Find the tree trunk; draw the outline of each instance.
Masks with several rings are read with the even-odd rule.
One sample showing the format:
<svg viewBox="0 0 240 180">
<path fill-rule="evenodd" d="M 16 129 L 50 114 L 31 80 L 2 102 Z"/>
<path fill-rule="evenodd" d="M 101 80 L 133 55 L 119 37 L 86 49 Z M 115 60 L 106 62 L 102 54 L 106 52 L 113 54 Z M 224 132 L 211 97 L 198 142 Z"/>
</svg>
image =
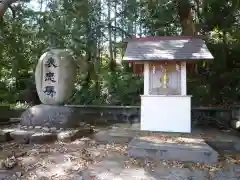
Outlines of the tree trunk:
<svg viewBox="0 0 240 180">
<path fill-rule="evenodd" d="M 121 21 L 120 19 L 121 23 L 121 27 L 124 31 L 125 30 L 125 26 L 124 22 L 125 18 L 125 14 L 123 12 L 121 15 Z M 125 2 L 126 1 L 122 0 L 121 5 L 121 11 L 124 11 L 125 7 L 124 8 Z M 121 36 L 121 40 L 123 41 L 125 37 L 124 33 L 122 31 Z"/>
<path fill-rule="evenodd" d="M 114 52 L 113 56 L 116 61 L 117 55 L 117 49 L 116 45 L 117 39 L 117 29 L 115 28 L 114 33 L 114 44 L 115 42 L 114 48 Z M 117 1 L 115 1 L 114 4 L 114 9 L 115 13 L 114 11 L 115 16 L 114 23 L 114 27 L 116 27 L 117 27 Z"/>
<path fill-rule="evenodd" d="M 191 5 L 189 1 L 190 0 L 177 0 L 177 7 L 178 13 L 180 20 L 180 21 L 182 28 L 182 35 L 187 36 L 192 36 L 196 35 L 196 31 L 195 24 L 193 20 L 192 9 L 191 10 Z M 197 64 L 188 65 L 190 64 L 186 65 L 188 66 L 187 69 L 195 69 L 196 73 L 198 69 Z"/>
<path fill-rule="evenodd" d="M 182 35 L 192 36 L 196 34 L 196 30 L 192 15 L 191 6 L 189 0 L 177 0 L 178 16 L 179 14 L 180 21 L 182 28 Z"/>
<path fill-rule="evenodd" d="M 11 4 L 17 1 L 18 0 L 2 0 L 2 2 L 0 2 L 0 20 L 2 18 L 4 14 Z"/>
<path fill-rule="evenodd" d="M 95 59 L 94 68 L 95 66 L 95 89 L 96 97 L 94 97 L 98 100 L 100 99 L 101 93 L 99 78 L 101 63 L 100 64 L 101 58 L 100 59 L 101 49 L 101 38 L 102 40 L 101 33 L 101 27 L 97 26 L 96 30 L 96 34 L 95 55 L 96 56 Z M 102 9 L 101 6 L 101 0 L 98 0 L 97 3 L 97 10 L 96 10 L 98 15 L 97 18 L 97 22 L 101 22 L 102 19 L 100 18 L 102 17 L 101 14 Z"/>
<path fill-rule="evenodd" d="M 111 5 L 110 0 L 108 0 L 108 28 L 109 44 L 109 48 L 110 62 L 109 67 L 110 65 L 110 71 L 114 71 L 115 67 L 115 63 L 113 57 L 113 51 L 112 38 L 111 19 Z"/>
</svg>

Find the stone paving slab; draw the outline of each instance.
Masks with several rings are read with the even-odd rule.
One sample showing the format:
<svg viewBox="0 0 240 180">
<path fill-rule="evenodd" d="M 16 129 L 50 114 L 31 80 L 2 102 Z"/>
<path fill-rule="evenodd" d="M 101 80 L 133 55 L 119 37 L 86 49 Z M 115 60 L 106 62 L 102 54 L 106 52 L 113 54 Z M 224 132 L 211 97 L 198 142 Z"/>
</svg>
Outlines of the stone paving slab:
<svg viewBox="0 0 240 180">
<path fill-rule="evenodd" d="M 141 130 L 140 125 L 140 123 L 130 124 L 122 124 L 118 123 L 114 125 L 116 126 L 111 127 L 116 131 L 120 131 L 118 132 L 124 131 L 126 133 L 135 133 L 137 135 L 143 135 L 150 134 L 163 135 L 173 137 L 186 137 L 191 136 L 198 137 L 198 138 L 202 136 L 200 134 L 203 132 L 199 129 L 195 128 L 193 128 L 191 133 L 186 133 L 168 132 L 163 132 L 147 131 Z"/>
<path fill-rule="evenodd" d="M 209 174 L 207 171 L 197 170 L 191 170 L 187 168 L 155 168 L 153 172 L 151 172 L 151 175 L 156 179 L 173 180 L 206 180 L 210 178 Z"/>
<path fill-rule="evenodd" d="M 126 159 L 127 158 L 122 155 L 120 155 L 115 153 L 111 153 L 102 161 L 89 167 L 89 168 L 85 170 L 81 173 L 82 177 L 83 180 L 184 180 L 190 179 L 195 180 L 205 180 L 209 178 L 209 176 L 208 172 L 199 170 L 190 170 L 187 168 L 166 168 L 164 167 L 152 169 L 151 170 L 146 168 L 140 167 L 132 167 L 128 168 L 124 167 L 124 159 Z"/>
<path fill-rule="evenodd" d="M 129 143 L 134 137 L 139 136 L 145 135 L 150 133 L 152 132 L 142 131 L 140 129 L 140 125 L 138 124 L 131 124 L 133 125 L 127 124 L 123 124 L 117 123 L 119 124 L 116 124 L 110 129 L 102 131 L 99 132 L 94 135 L 94 138 L 97 142 L 102 143 L 116 143 L 118 144 Z M 166 135 L 177 136 L 180 136 L 179 132 L 177 135 L 176 133 L 173 135 L 173 133 L 163 133 Z"/>
<path fill-rule="evenodd" d="M 85 128 L 74 129 L 62 131 L 57 134 L 57 139 L 60 141 L 73 141 L 79 138 L 81 138 L 86 135 L 87 137 L 88 135 L 93 133 L 93 131 L 91 127 L 83 127 Z"/>
<path fill-rule="evenodd" d="M 10 129 L 2 129 L 4 130 L 0 130 L 0 142 L 4 142 L 12 140 L 12 136 L 11 138 L 10 133 L 14 130 Z"/>
<path fill-rule="evenodd" d="M 240 178 L 240 165 L 236 165 L 238 164 L 234 165 L 231 165 L 220 171 L 218 171 L 216 172 L 214 177 L 212 178 L 215 180 L 224 180 L 222 179 L 226 180 L 224 179 L 229 180 L 237 180 L 237 179 L 239 180 Z"/>
<path fill-rule="evenodd" d="M 82 170 L 81 176 L 82 174 L 82 179 L 87 180 L 137 180 L 156 180 L 150 176 L 143 168 L 130 168 L 128 169 L 124 167 L 124 160 L 127 158 L 123 156 L 116 153 L 111 153 L 99 163 L 92 165 L 87 169 L 83 171 Z"/>
<path fill-rule="evenodd" d="M 29 130 L 29 131 L 17 129 L 16 129 L 10 133 L 10 135 L 12 138 L 14 140 L 19 143 L 26 144 L 28 144 L 30 140 L 30 137 L 36 132 Z"/>
<path fill-rule="evenodd" d="M 218 153 L 205 143 L 203 139 L 179 138 L 178 141 L 168 142 L 160 138 L 148 137 L 136 137 L 129 143 L 129 147 L 128 154 L 131 157 L 139 157 L 162 160 L 173 160 L 189 162 L 204 163 L 216 163 L 218 159 Z"/>
<path fill-rule="evenodd" d="M 7 170 L 0 170 L 0 180 L 16 180 L 17 178 L 14 172 Z"/>
<path fill-rule="evenodd" d="M 57 134 L 55 133 L 41 132 L 37 132 L 33 134 L 29 137 L 29 143 L 32 144 L 41 144 L 51 142 L 53 142 L 59 139 L 57 139 Z"/>
<path fill-rule="evenodd" d="M 107 143 L 111 143 L 122 144 L 127 143 L 131 141 L 135 135 L 135 133 L 131 133 L 122 131 L 114 130 L 108 130 L 104 131 L 101 131 L 95 134 L 94 135 L 94 140 L 96 140 L 96 142 L 105 144 Z"/>
<path fill-rule="evenodd" d="M 2 129 L 0 132 L 0 142 L 5 142 L 11 140 L 13 140 L 19 143 L 24 144 L 29 144 L 27 143 L 34 144 L 39 144 L 57 141 L 57 140 L 62 141 L 71 141 L 93 133 L 92 127 L 88 126 L 84 127 L 82 127 L 75 129 L 61 130 L 53 129 L 45 127 L 38 127 L 26 129 L 27 128 L 14 128 Z"/>
<path fill-rule="evenodd" d="M 98 142 L 103 143 L 127 143 L 129 142 L 135 137 L 153 134 L 158 135 L 162 135 L 172 137 L 189 136 L 189 134 L 177 133 L 159 132 L 141 131 L 140 128 L 140 124 L 136 123 L 137 124 L 122 124 L 118 123 L 111 127 L 113 128 L 102 131 L 99 132 L 94 135 L 94 139 Z M 194 135 L 195 137 L 199 137 L 199 132 L 195 132 L 194 130 Z"/>
<path fill-rule="evenodd" d="M 240 150 L 240 137 L 231 131 L 229 130 L 220 130 L 213 128 L 211 128 L 201 129 L 202 133 L 201 131 L 202 136 L 207 144 L 208 144 L 213 148 L 218 151 L 230 151 L 239 152 Z"/>
<path fill-rule="evenodd" d="M 240 179 L 240 164 L 236 165 L 233 165 L 229 166 L 228 171 L 230 172 L 230 176 L 233 177 L 239 177 Z"/>
</svg>

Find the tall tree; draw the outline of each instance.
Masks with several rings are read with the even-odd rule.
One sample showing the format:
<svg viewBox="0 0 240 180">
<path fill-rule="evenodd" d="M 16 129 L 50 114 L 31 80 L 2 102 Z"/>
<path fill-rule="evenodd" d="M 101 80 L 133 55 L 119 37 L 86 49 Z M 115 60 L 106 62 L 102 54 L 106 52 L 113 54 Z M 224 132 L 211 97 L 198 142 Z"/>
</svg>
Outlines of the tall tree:
<svg viewBox="0 0 240 180">
<path fill-rule="evenodd" d="M 0 3 L 0 21 L 1 19 L 8 8 L 11 8 L 12 12 L 13 11 L 15 10 L 11 7 L 12 4 L 18 1 L 19 0 L 1 0 Z M 26 2 L 30 2 L 30 0 L 21 0 L 19 1 Z"/>
<path fill-rule="evenodd" d="M 189 0 L 177 0 L 177 5 L 178 13 L 180 20 L 180 21 L 182 28 L 182 35 L 195 35 L 196 33 L 195 23 L 193 22 L 192 7 Z"/>
<path fill-rule="evenodd" d="M 18 0 L 2 0 L 0 3 L 0 18 L 1 18 L 9 7 L 10 7 L 12 3 L 16 2 Z"/>
</svg>

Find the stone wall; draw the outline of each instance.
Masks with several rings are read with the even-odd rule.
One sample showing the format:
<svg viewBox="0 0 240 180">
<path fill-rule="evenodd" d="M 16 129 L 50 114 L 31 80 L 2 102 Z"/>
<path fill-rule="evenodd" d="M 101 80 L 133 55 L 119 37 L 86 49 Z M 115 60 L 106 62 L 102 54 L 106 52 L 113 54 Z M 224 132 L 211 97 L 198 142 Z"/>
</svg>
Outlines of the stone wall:
<svg viewBox="0 0 240 180">
<path fill-rule="evenodd" d="M 65 105 L 72 108 L 73 108 L 75 113 L 78 114 L 79 118 L 80 118 L 85 121 L 89 121 L 89 123 L 103 123 L 107 121 L 110 123 L 122 122 L 126 122 L 131 123 L 140 122 L 140 106 L 97 106 L 91 105 L 87 106 L 83 105 Z M 193 107 L 195 108 L 192 108 L 192 124 L 195 125 L 206 125 L 217 124 L 215 123 L 221 124 L 226 127 L 230 127 L 230 122 L 232 118 L 232 109 L 220 108 L 197 107 Z"/>
<path fill-rule="evenodd" d="M 3 122 L 7 122 L 11 119 L 9 118 L 19 118 L 22 113 L 25 110 L 23 109 L 10 109 L 10 107 L 8 106 L 0 106 L 0 123 Z"/>
<path fill-rule="evenodd" d="M 76 117 L 80 117 L 78 119 L 79 122 L 86 121 L 92 124 L 102 124 L 111 123 L 124 122 L 133 123 L 140 122 L 140 106 L 101 106 L 95 105 L 97 106 L 91 105 L 65 105 L 72 109 Z M 228 127 L 232 118 L 232 109 L 214 108 L 199 107 L 197 108 L 192 108 L 192 125 L 207 125 L 213 123 L 213 125 L 217 121 L 223 124 Z M 0 122 L 8 121 L 11 118 L 20 118 L 20 116 L 25 109 L 19 109 L 17 110 L 11 109 L 7 106 L 0 106 Z"/>
</svg>

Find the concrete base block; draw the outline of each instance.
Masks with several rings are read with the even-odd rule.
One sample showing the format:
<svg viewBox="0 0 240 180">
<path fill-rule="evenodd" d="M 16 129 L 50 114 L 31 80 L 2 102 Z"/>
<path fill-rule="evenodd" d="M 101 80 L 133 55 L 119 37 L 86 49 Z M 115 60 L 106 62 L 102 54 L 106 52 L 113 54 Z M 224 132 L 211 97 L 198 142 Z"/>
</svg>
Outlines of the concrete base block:
<svg viewBox="0 0 240 180">
<path fill-rule="evenodd" d="M 171 137 L 165 137 L 164 141 L 163 139 L 154 137 L 135 137 L 129 144 L 128 155 L 132 157 L 141 157 L 153 159 L 164 160 L 173 160 L 189 162 L 202 163 L 216 163 L 218 159 L 218 153 L 214 150 L 201 139 L 196 139 L 176 137 L 175 138 Z"/>
</svg>

